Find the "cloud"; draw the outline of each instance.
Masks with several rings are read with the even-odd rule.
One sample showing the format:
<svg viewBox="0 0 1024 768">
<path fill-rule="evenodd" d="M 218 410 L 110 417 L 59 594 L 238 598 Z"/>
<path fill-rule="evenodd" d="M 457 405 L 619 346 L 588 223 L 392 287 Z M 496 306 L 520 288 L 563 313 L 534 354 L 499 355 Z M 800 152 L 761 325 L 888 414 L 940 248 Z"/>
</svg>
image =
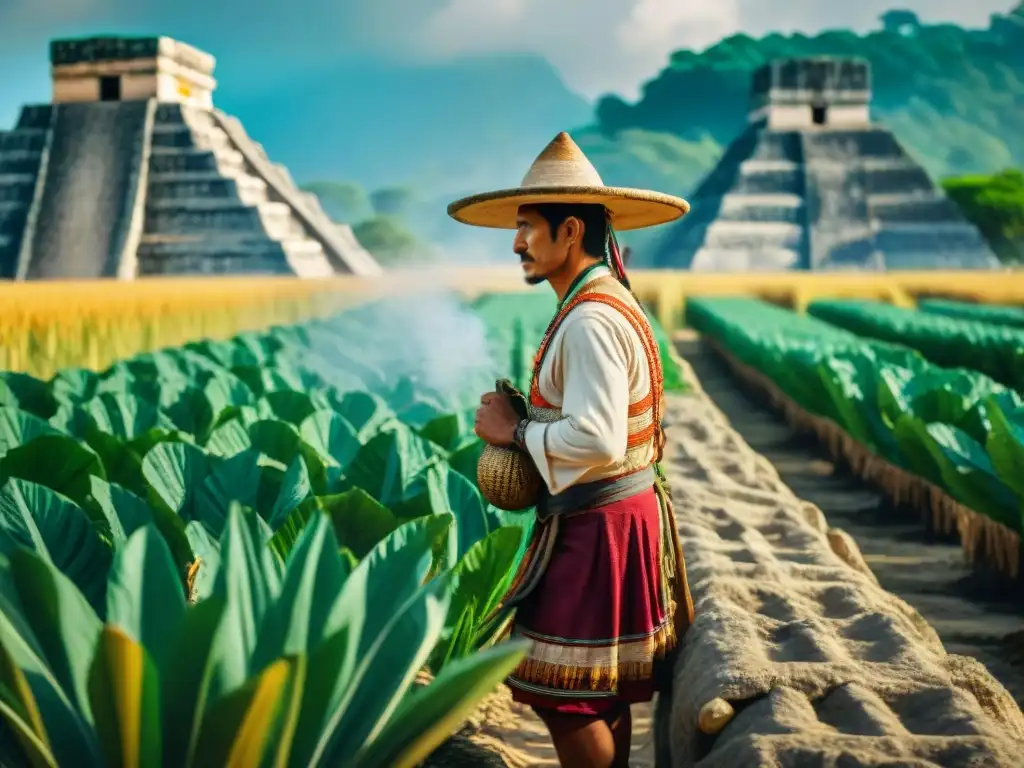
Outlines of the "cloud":
<svg viewBox="0 0 1024 768">
<path fill-rule="evenodd" d="M 387 33 L 376 40 L 377 45 L 406 56 L 437 58 L 492 52 L 524 52 L 542 55 L 556 66 L 571 87 L 590 97 L 612 90 L 633 97 L 639 84 L 657 74 L 672 51 L 685 48 L 701 50 L 724 37 L 741 31 L 756 36 L 772 31 L 813 33 L 822 29 L 846 27 L 864 31 L 878 26 L 878 16 L 893 6 L 893 0 L 861 0 L 857 3 L 838 3 L 833 0 L 693 0 L 519 0 L 435 0 L 427 13 L 419 3 L 416 12 L 402 0 L 375 0 L 387 9 Z M 975 0 L 966 4 L 958 0 L 910 0 L 903 5 L 918 12 L 925 21 L 949 21 L 971 26 L 985 26 L 991 13 L 1007 11 L 1013 0 Z M 416 13 L 416 26 L 409 27 L 407 12 Z M 402 17 L 401 29 L 392 21 Z"/>
<path fill-rule="evenodd" d="M 179 0 L 171 4 L 162 0 L 0 0 L 0 49 L 25 51 L 45 43 L 46 37 L 111 31 L 170 34 L 206 48 L 225 61 L 257 58 L 267 63 L 286 55 L 293 68 L 327 67 L 341 59 L 369 55 L 412 61 L 437 61 L 470 54 L 526 53 L 544 56 L 559 70 L 568 86 L 590 98 L 611 91 L 634 97 L 639 85 L 657 74 L 673 50 L 704 48 L 739 30 L 755 36 L 772 31 L 813 33 L 825 28 L 847 27 L 863 31 L 877 26 L 877 17 L 894 4 L 895 0 L 860 0 L 856 3 L 831 0 L 539 0 Z M 1016 0 L 902 0 L 902 5 L 917 11 L 927 21 L 946 20 L 973 26 L 984 26 L 992 12 L 1007 12 Z"/>
</svg>

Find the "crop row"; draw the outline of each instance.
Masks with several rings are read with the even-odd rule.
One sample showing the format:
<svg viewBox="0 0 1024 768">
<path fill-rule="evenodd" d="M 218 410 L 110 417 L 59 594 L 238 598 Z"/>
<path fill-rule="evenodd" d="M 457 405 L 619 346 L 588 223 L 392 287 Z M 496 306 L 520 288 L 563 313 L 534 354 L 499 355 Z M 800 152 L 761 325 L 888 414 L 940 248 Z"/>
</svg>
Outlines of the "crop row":
<svg viewBox="0 0 1024 768">
<path fill-rule="evenodd" d="M 474 482 L 480 446 L 470 427 L 479 394 L 514 367 L 522 380 L 552 307 L 535 299 L 508 307 L 484 296 L 474 308 L 447 297 L 418 297 L 416 303 L 382 302 L 358 307 L 328 319 L 240 334 L 226 341 L 205 340 L 124 359 L 101 372 L 68 367 L 45 381 L 22 373 L 0 374 L 0 729 L 0 765 L 254 765 L 271 758 L 279 765 L 414 765 L 452 731 L 461 715 L 508 673 L 524 651 L 516 642 L 493 646 L 506 618 L 494 610 L 529 534 L 532 515 L 510 515 L 485 504 Z M 412 685 L 424 666 L 436 676 L 425 688 Z M 678 372 L 668 355 L 665 369 L 678 382 Z"/>
<path fill-rule="evenodd" d="M 1024 330 L 1010 326 L 936 313 L 915 311 L 878 302 L 855 300 L 812 301 L 807 310 L 808 314 L 861 336 L 907 346 L 918 351 L 931 362 L 947 368 L 970 368 L 1024 394 Z"/>
<path fill-rule="evenodd" d="M 867 451 L 906 473 L 942 490 L 964 507 L 994 522 L 1015 542 L 1021 533 L 1024 496 L 1024 401 L 1019 394 L 978 373 L 964 369 L 948 370 L 929 363 L 920 353 L 901 345 L 865 339 L 813 317 L 802 316 L 753 299 L 702 299 L 689 302 L 687 321 L 744 365 L 754 369 L 806 413 L 833 423 Z M 895 494 L 907 499 L 912 489 L 893 487 Z"/>
<path fill-rule="evenodd" d="M 942 315 L 954 318 L 978 321 L 1024 329 L 1024 307 L 982 304 L 934 299 L 918 301 L 918 309 L 928 313 Z"/>
</svg>

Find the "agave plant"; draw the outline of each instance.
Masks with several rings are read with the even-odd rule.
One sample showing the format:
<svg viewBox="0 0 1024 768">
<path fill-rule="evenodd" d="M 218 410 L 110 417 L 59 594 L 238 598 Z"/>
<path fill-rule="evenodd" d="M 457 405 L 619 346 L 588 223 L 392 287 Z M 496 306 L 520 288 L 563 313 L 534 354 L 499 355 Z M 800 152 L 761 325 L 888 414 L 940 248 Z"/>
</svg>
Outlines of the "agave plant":
<svg viewBox="0 0 1024 768">
<path fill-rule="evenodd" d="M 457 727 L 470 708 L 514 667 L 525 650 L 520 643 L 504 643 L 448 664 L 427 687 L 410 692 L 411 685 L 443 634 L 450 611 L 452 575 L 446 568 L 429 578 L 437 541 L 448 535 L 451 515 L 429 515 L 398 526 L 356 564 L 342 555 L 328 516 L 313 515 L 284 560 L 268 545 L 266 528 L 256 514 L 232 503 L 219 544 L 211 595 L 194 605 L 187 602 L 169 545 L 152 524 L 139 527 L 113 555 L 107 578 L 103 619 L 68 575 L 43 554 L 8 543 L 0 567 L 0 720 L 7 728 L 0 738 L 0 764 L 7 766 L 294 766 L 343 765 L 361 768 L 416 765 Z"/>
</svg>

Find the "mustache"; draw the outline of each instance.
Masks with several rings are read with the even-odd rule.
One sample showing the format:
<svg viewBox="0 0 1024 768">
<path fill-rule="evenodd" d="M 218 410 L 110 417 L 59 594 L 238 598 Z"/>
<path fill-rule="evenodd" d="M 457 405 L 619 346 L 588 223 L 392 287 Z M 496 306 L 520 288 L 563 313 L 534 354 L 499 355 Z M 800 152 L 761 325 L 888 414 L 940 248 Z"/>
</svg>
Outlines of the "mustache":
<svg viewBox="0 0 1024 768">
<path fill-rule="evenodd" d="M 536 260 L 530 254 L 528 250 L 523 250 L 525 251 L 518 252 L 521 262 L 525 263 L 526 262 L 533 262 Z"/>
</svg>

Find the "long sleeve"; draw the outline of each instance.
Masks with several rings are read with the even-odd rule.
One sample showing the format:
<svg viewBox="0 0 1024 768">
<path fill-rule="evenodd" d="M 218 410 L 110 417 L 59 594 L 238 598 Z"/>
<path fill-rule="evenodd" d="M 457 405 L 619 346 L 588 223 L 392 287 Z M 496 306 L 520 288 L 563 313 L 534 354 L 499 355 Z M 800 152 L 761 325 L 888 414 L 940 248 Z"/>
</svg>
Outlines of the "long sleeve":
<svg viewBox="0 0 1024 768">
<path fill-rule="evenodd" d="M 526 447 L 551 492 L 558 493 L 592 468 L 607 465 L 622 459 L 627 449 L 628 413 L 630 388 L 629 363 L 632 350 L 614 310 L 600 305 L 591 305 L 577 309 L 564 323 L 554 365 L 559 369 L 563 394 L 561 409 L 563 418 L 551 424 L 531 423 L 526 432 Z"/>
</svg>

